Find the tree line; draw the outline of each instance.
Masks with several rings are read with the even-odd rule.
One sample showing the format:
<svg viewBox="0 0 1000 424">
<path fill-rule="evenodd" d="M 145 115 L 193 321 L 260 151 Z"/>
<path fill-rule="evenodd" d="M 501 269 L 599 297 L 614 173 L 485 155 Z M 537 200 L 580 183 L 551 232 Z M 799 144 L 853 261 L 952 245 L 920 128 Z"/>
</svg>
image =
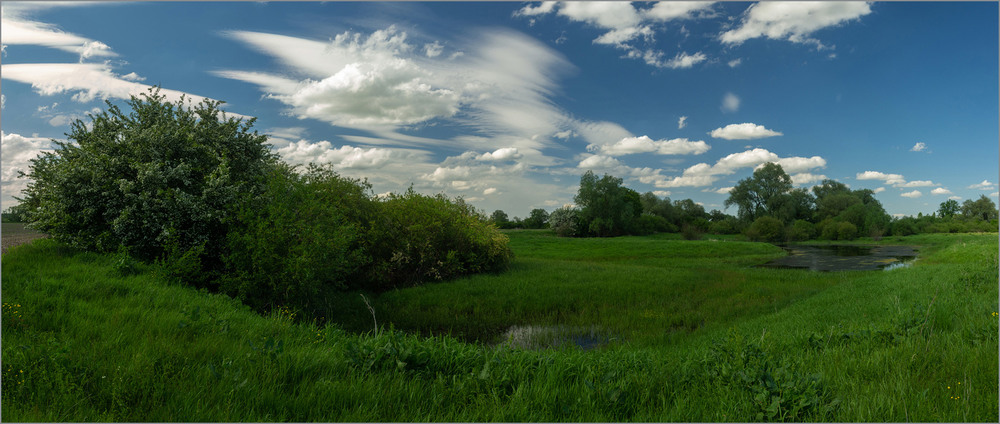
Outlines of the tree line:
<svg viewBox="0 0 1000 424">
<path fill-rule="evenodd" d="M 581 178 L 580 187 L 574 199 L 576 206 L 559 208 L 548 215 L 544 209 L 533 209 L 528 219 L 509 221 L 505 212 L 498 210 L 491 215 L 491 220 L 500 228 L 550 228 L 559 236 L 590 237 L 604 237 L 626 235 L 642 235 L 660 232 L 681 232 L 686 239 L 697 239 L 703 234 L 742 234 L 751 240 L 777 242 L 815 239 L 834 240 L 850 240 L 860 237 L 880 238 L 885 235 L 902 236 L 927 232 L 997 231 L 997 205 L 985 196 L 959 204 L 951 199 L 942 203 L 936 214 L 894 218 L 888 214 L 869 188 L 852 190 L 844 184 L 828 178 L 810 189 L 794 188 L 790 177 L 777 163 L 766 163 L 733 187 L 724 203 L 726 209 L 735 205 L 737 216 L 732 216 L 717 210 L 708 211 L 690 199 L 671 201 L 670 197 L 660 198 L 651 192 L 641 194 L 623 185 L 623 179 L 606 174 L 600 177 L 588 170 Z"/>
</svg>

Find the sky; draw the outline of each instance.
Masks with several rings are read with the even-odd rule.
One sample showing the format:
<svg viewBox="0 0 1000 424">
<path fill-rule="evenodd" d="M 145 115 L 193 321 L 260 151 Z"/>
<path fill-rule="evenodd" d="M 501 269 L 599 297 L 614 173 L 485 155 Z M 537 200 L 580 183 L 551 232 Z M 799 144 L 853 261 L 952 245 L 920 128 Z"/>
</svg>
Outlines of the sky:
<svg viewBox="0 0 1000 424">
<path fill-rule="evenodd" d="M 406 191 L 459 196 L 488 214 L 497 209 L 524 218 L 532 208 L 554 209 L 573 203 L 581 175 L 589 170 L 622 178 L 626 187 L 675 200 L 687 199 L 735 215 L 735 207 L 723 208 L 728 190 L 766 162 L 778 162 L 798 187 L 809 188 L 830 177 L 855 189 L 872 189 L 890 215 L 932 214 L 947 199 L 998 198 L 999 152 L 998 2 L 716 2 L 373 2 L 69 2 L 2 2 L 0 78 L 2 147 L 2 208 L 13 205 L 27 181 L 16 177 L 40 151 L 53 149 L 52 139 L 64 140 L 74 122 L 155 86 L 170 99 L 219 99 L 230 116 L 256 118 L 253 129 L 268 135 L 274 151 L 290 164 L 329 163 L 342 175 L 369 180 L 375 194 Z"/>
</svg>

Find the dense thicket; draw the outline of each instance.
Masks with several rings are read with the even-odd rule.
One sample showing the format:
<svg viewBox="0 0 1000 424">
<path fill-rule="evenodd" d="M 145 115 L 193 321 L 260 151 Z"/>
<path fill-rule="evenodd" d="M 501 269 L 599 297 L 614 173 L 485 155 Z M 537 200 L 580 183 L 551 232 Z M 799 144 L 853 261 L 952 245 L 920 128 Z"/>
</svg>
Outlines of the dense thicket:
<svg viewBox="0 0 1000 424">
<path fill-rule="evenodd" d="M 30 179 L 21 201 L 31 227 L 73 246 L 105 252 L 127 249 L 129 254 L 148 260 L 160 257 L 169 250 L 185 252 L 195 249 L 207 255 L 205 262 L 216 262 L 225 242 L 231 213 L 241 198 L 260 194 L 265 187 L 267 173 L 277 160 L 266 144 L 266 136 L 250 131 L 253 121 L 225 117 L 217 107 L 222 103 L 206 100 L 194 107 L 185 107 L 184 99 L 170 104 L 156 89 L 127 101 L 132 111 L 126 113 L 108 101 L 106 111 L 91 116 L 90 126 L 79 120 L 73 122 L 67 142 L 54 141 L 58 147 L 33 159 L 26 177 Z"/>
<path fill-rule="evenodd" d="M 186 283 L 218 289 L 262 310 L 281 305 L 319 313 L 339 289 L 381 290 L 467 274 L 501 269 L 512 259 L 506 237 L 462 199 L 408 193 L 377 198 L 366 182 L 341 177 L 328 166 L 311 165 L 300 171 L 279 161 L 266 144 L 266 137 L 251 131 L 253 120 L 226 119 L 218 107 L 220 102 L 206 101 L 192 108 L 182 102 L 168 103 L 157 89 L 128 101 L 131 111 L 128 115 L 109 102 L 107 111 L 92 116 L 90 125 L 76 120 L 68 137 L 77 143 L 58 143 L 58 148 L 33 160 L 26 176 L 31 179 L 17 212 L 30 222 L 30 226 L 72 246 L 103 252 L 116 252 L 148 261 L 158 260 L 167 274 Z"/>
</svg>

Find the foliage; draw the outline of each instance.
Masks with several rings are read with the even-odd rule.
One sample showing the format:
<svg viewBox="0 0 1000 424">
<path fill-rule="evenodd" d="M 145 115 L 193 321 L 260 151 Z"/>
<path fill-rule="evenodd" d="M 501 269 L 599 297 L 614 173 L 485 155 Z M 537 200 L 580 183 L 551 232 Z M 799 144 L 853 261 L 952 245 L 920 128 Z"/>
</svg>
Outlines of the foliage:
<svg viewBox="0 0 1000 424">
<path fill-rule="evenodd" d="M 960 206 L 957 201 L 953 199 L 950 199 L 946 201 L 941 203 L 938 210 L 938 216 L 944 218 L 950 218 L 959 213 L 960 211 Z"/>
<path fill-rule="evenodd" d="M 581 208 L 578 215 L 580 225 L 579 229 L 586 234 L 601 237 L 616 236 L 629 234 L 634 227 L 634 221 L 643 212 L 639 194 L 633 190 L 622 186 L 622 179 L 605 174 L 602 178 L 598 178 L 592 171 L 587 171 L 581 178 L 579 192 L 573 199 Z"/>
<path fill-rule="evenodd" d="M 536 208 L 531 210 L 528 218 L 523 219 L 523 223 L 524 227 L 528 229 L 540 229 L 545 228 L 548 223 L 549 217 L 549 213 L 545 210 L 540 208 Z"/>
<path fill-rule="evenodd" d="M 346 288 L 349 281 L 358 281 L 364 268 L 372 262 L 365 237 L 369 223 L 377 212 L 377 204 L 370 199 L 370 187 L 365 183 L 339 176 L 328 166 L 323 167 L 311 165 L 300 175 L 288 166 L 277 167 L 269 177 L 267 191 L 263 196 L 243 205 L 235 219 L 241 224 L 229 232 L 228 253 L 224 260 L 229 271 L 222 279 L 222 290 L 258 309 L 266 310 L 278 305 L 292 305 L 310 312 L 319 311 L 323 299 L 334 290 Z"/>
<path fill-rule="evenodd" d="M 137 258 L 148 260 L 163 256 L 167 242 L 177 243 L 184 250 L 204 244 L 209 255 L 208 261 L 216 263 L 225 241 L 229 223 L 227 219 L 240 198 L 263 191 L 265 176 L 276 160 L 266 144 L 266 136 L 251 131 L 254 120 L 227 119 L 218 108 L 221 102 L 206 100 L 194 107 L 185 106 L 183 99 L 171 104 L 155 88 L 126 102 L 132 111 L 127 114 L 108 101 L 106 111 L 91 116 L 89 125 L 80 120 L 73 122 L 68 138 L 76 143 L 55 141 L 57 148 L 32 160 L 27 177 L 31 179 L 22 199 L 30 226 L 72 246 L 111 253 L 124 246 Z"/>
<path fill-rule="evenodd" d="M 410 286 L 426 281 L 437 281 L 471 273 L 500 271 L 509 264 L 512 254 L 507 244 L 507 237 L 502 234 L 472 207 L 460 198 L 453 201 L 443 195 L 428 196 L 416 193 L 411 188 L 403 194 L 391 194 L 380 201 L 365 242 L 373 261 L 361 283 L 348 283 L 351 287 L 378 290 Z"/>
<path fill-rule="evenodd" d="M 730 190 L 728 199 L 724 202 L 725 207 L 735 205 L 739 208 L 738 217 L 747 222 L 751 222 L 764 215 L 774 215 L 782 204 L 795 202 L 787 202 L 784 197 L 793 188 L 790 176 L 777 163 L 766 163 L 755 171 L 751 177 L 741 180 Z"/>
<path fill-rule="evenodd" d="M 799 219 L 801 220 L 795 220 L 791 226 L 787 230 L 786 234 L 788 239 L 792 241 L 803 241 L 811 239 L 816 235 L 815 225 L 808 221 Z"/>
<path fill-rule="evenodd" d="M 7 223 L 20 223 L 27 222 L 27 203 L 22 203 L 9 207 L 0 214 L 0 221 Z"/>
<path fill-rule="evenodd" d="M 507 214 L 502 210 L 495 210 L 490 217 L 490 221 L 499 228 L 503 228 L 509 222 L 509 218 Z"/>
<path fill-rule="evenodd" d="M 579 229 L 579 210 L 574 208 L 567 207 L 563 207 L 553 211 L 549 216 L 549 226 L 558 236 L 567 237 L 576 236 L 580 234 Z"/>
<path fill-rule="evenodd" d="M 784 224 L 778 219 L 771 216 L 761 216 L 754 221 L 747 229 L 745 233 L 748 238 L 753 241 L 760 241 L 776 242 L 784 240 Z"/>
<path fill-rule="evenodd" d="M 975 200 L 968 199 L 962 204 L 961 211 L 963 216 L 967 219 L 990 221 L 998 218 L 998 214 L 997 205 L 985 195 L 981 195 L 979 199 Z"/>
</svg>

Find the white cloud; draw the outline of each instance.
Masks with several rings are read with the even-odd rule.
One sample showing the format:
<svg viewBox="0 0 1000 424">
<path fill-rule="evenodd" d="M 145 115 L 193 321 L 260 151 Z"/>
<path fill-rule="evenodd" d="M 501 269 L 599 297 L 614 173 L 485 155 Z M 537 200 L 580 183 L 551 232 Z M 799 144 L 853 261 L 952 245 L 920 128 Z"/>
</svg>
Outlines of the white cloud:
<svg viewBox="0 0 1000 424">
<path fill-rule="evenodd" d="M 439 42 L 435 41 L 433 43 L 425 44 L 424 46 L 424 50 L 427 57 L 432 58 L 439 56 L 443 51 L 443 46 Z"/>
<path fill-rule="evenodd" d="M 918 142 L 909 150 L 912 151 L 917 152 L 922 151 L 926 149 L 926 144 L 922 142 Z"/>
<path fill-rule="evenodd" d="M 713 2 L 659 2 L 648 8 L 639 8 L 628 2 L 602 2 L 547 2 L 537 6 L 527 5 L 513 14 L 517 16 L 533 17 L 554 13 L 573 21 L 585 23 L 606 31 L 593 40 L 594 44 L 607 45 L 626 51 L 625 58 L 639 59 L 652 66 L 660 68 L 685 69 L 707 60 L 707 56 L 700 52 L 693 54 L 678 52 L 672 59 L 664 60 L 664 53 L 651 47 L 655 41 L 654 25 L 674 20 L 693 19 L 712 16 L 711 7 Z M 637 40 L 641 40 L 645 47 L 640 47 Z M 534 18 L 529 22 L 534 25 Z"/>
<path fill-rule="evenodd" d="M 121 76 L 121 78 L 128 81 L 132 81 L 136 82 L 141 81 L 143 81 L 147 78 L 139 76 L 136 72 L 131 72 L 131 73 Z"/>
<path fill-rule="evenodd" d="M 740 104 L 740 98 L 732 93 L 726 93 L 723 99 L 721 109 L 725 112 L 734 112 L 738 111 Z"/>
<path fill-rule="evenodd" d="M 802 157 L 793 157 L 781 158 L 775 162 L 782 167 L 785 172 L 790 174 L 801 173 L 810 169 L 819 168 L 824 168 L 826 165 L 826 160 L 819 156 L 813 156 L 808 158 Z"/>
<path fill-rule="evenodd" d="M 587 148 L 592 151 L 599 151 L 604 154 L 612 156 L 619 156 L 638 153 L 657 153 L 663 155 L 683 155 L 692 154 L 696 155 L 701 154 L 709 150 L 710 146 L 703 141 L 690 141 L 685 138 L 680 138 L 668 140 L 653 140 L 649 137 L 644 135 L 639 137 L 626 137 L 611 145 L 601 145 L 591 144 Z"/>
<path fill-rule="evenodd" d="M 967 188 L 970 189 L 989 190 L 994 188 L 994 183 L 989 182 L 989 181 L 984 179 L 982 182 L 968 186 Z"/>
<path fill-rule="evenodd" d="M 780 132 L 770 130 L 761 125 L 757 125 L 752 123 L 743 123 L 739 124 L 731 124 L 724 127 L 713 130 L 710 135 L 715 138 L 720 138 L 730 140 L 746 140 L 763 138 L 784 135 Z"/>
<path fill-rule="evenodd" d="M 601 155 L 592 155 L 587 157 L 578 164 L 578 168 L 585 169 L 609 169 L 618 167 L 622 165 L 622 163 L 613 157 Z"/>
<path fill-rule="evenodd" d="M 874 192 L 872 193 L 880 193 L 885 191 L 887 189 L 884 187 L 878 187 L 872 191 Z"/>
<path fill-rule="evenodd" d="M 901 188 L 926 187 L 936 186 L 932 181 L 926 180 L 917 180 L 899 184 L 895 184 L 894 187 Z"/>
<path fill-rule="evenodd" d="M 497 193 L 497 189 L 494 187 L 490 187 L 483 190 L 483 195 L 491 195 Z"/>
<path fill-rule="evenodd" d="M 515 147 L 510 147 L 506 148 L 502 148 L 490 153 L 490 152 L 485 153 L 477 157 L 478 160 L 483 161 L 501 161 L 521 158 L 522 156 Z"/>
<path fill-rule="evenodd" d="M 729 67 L 734 68 L 738 66 L 742 63 L 742 59 L 740 58 L 736 58 L 738 59 L 731 60 L 727 63 Z"/>
<path fill-rule="evenodd" d="M 20 196 L 21 191 L 27 187 L 28 180 L 18 178 L 19 172 L 28 172 L 31 160 L 44 151 L 51 151 L 54 147 L 49 138 L 33 137 L 28 137 L 17 134 L 0 132 L 0 149 L 2 153 L 0 164 L 0 187 L 2 191 L 3 202 L 6 206 L 9 201 L 13 200 L 13 196 Z"/>
<path fill-rule="evenodd" d="M 433 181 L 441 182 L 442 181 L 448 181 L 463 180 L 469 178 L 471 174 L 471 168 L 466 166 L 459 166 L 455 167 L 437 167 L 433 173 L 424 175 L 423 178 Z"/>
<path fill-rule="evenodd" d="M 44 96 L 73 92 L 72 100 L 82 103 L 87 103 L 97 99 L 106 99 L 110 98 L 127 99 L 131 96 L 146 93 L 152 86 L 127 80 L 111 71 L 105 64 L 44 63 L 34 64 L 11 64 L 0 67 L 4 79 L 30 84 L 37 93 Z M 205 97 L 161 87 L 160 94 L 165 95 L 167 101 L 174 102 L 180 100 L 182 95 L 193 104 L 200 103 Z M 242 115 L 228 113 L 233 117 L 242 117 Z"/>
<path fill-rule="evenodd" d="M 718 189 L 712 190 L 709 191 L 720 194 L 728 194 L 734 187 L 732 186 L 728 186 L 730 187 L 723 187 Z"/>
<path fill-rule="evenodd" d="M 678 129 L 682 129 L 687 126 L 686 125 L 687 116 L 681 116 L 678 120 Z"/>
<path fill-rule="evenodd" d="M 1000 192 L 993 192 L 988 195 L 991 197 L 1000 197 Z"/>
<path fill-rule="evenodd" d="M 856 179 L 861 180 L 883 180 L 887 184 L 895 185 L 905 183 L 903 176 L 899 174 L 887 174 L 876 171 L 864 171 L 866 172 L 856 174 Z"/>
<path fill-rule="evenodd" d="M 962 197 L 960 196 L 949 196 L 948 199 L 953 200 L 962 200 Z"/>
<path fill-rule="evenodd" d="M 827 179 L 827 175 L 817 175 L 809 173 L 798 173 L 790 175 L 793 184 L 798 185 L 809 184 L 819 182 L 825 179 Z"/>
<path fill-rule="evenodd" d="M 105 43 L 62 31 L 54 25 L 46 23 L 29 20 L 23 17 L 21 13 L 13 13 L 5 7 L 0 23 L 3 29 L 0 35 L 0 42 L 4 45 L 35 45 L 53 48 L 80 55 L 79 59 L 81 62 L 92 57 L 111 57 L 118 56 Z"/>
<path fill-rule="evenodd" d="M 700 52 L 690 55 L 685 52 L 679 52 L 676 56 L 665 64 L 666 67 L 673 69 L 685 69 L 693 67 L 693 66 L 706 60 L 707 56 Z"/>
<path fill-rule="evenodd" d="M 305 140 L 299 140 L 275 151 L 286 161 L 293 164 L 303 164 L 311 162 L 322 163 L 332 163 L 336 169 L 363 169 L 380 168 L 391 160 L 395 152 L 389 149 L 375 148 L 364 148 L 345 145 L 335 149 L 329 141 L 323 141 L 312 143 Z"/>
<path fill-rule="evenodd" d="M 657 196 L 661 198 L 670 196 L 671 192 L 670 191 L 660 190 L 653 190 L 652 193 Z"/>
<path fill-rule="evenodd" d="M 747 40 L 760 37 L 766 37 L 772 39 L 782 39 L 797 43 L 813 44 L 818 48 L 825 48 L 819 40 L 809 37 L 815 32 L 821 29 L 842 24 L 872 13 L 869 3 L 851 1 L 843 2 L 759 2 L 748 8 L 739 27 L 722 33 L 719 38 L 724 44 L 739 44 Z"/>
<path fill-rule="evenodd" d="M 809 158 L 794 157 L 788 158 L 781 158 L 776 154 L 765 149 L 757 148 L 750 150 L 731 154 L 719 159 L 713 166 L 703 163 L 696 164 L 685 169 L 681 176 L 657 180 L 654 185 L 659 188 L 683 187 L 687 186 L 700 187 L 712 185 L 720 175 L 730 175 L 743 168 L 753 168 L 769 162 L 789 164 L 795 173 L 801 173 L 806 170 L 825 166 L 826 162 L 823 158 L 816 156 Z"/>
<path fill-rule="evenodd" d="M 918 190 L 914 190 L 914 191 L 903 193 L 901 195 L 902 197 L 913 198 L 918 198 L 922 196 L 922 193 Z"/>
<path fill-rule="evenodd" d="M 936 195 L 953 194 L 951 191 L 945 188 L 940 187 L 932 190 L 931 193 L 932 194 Z"/>
</svg>

